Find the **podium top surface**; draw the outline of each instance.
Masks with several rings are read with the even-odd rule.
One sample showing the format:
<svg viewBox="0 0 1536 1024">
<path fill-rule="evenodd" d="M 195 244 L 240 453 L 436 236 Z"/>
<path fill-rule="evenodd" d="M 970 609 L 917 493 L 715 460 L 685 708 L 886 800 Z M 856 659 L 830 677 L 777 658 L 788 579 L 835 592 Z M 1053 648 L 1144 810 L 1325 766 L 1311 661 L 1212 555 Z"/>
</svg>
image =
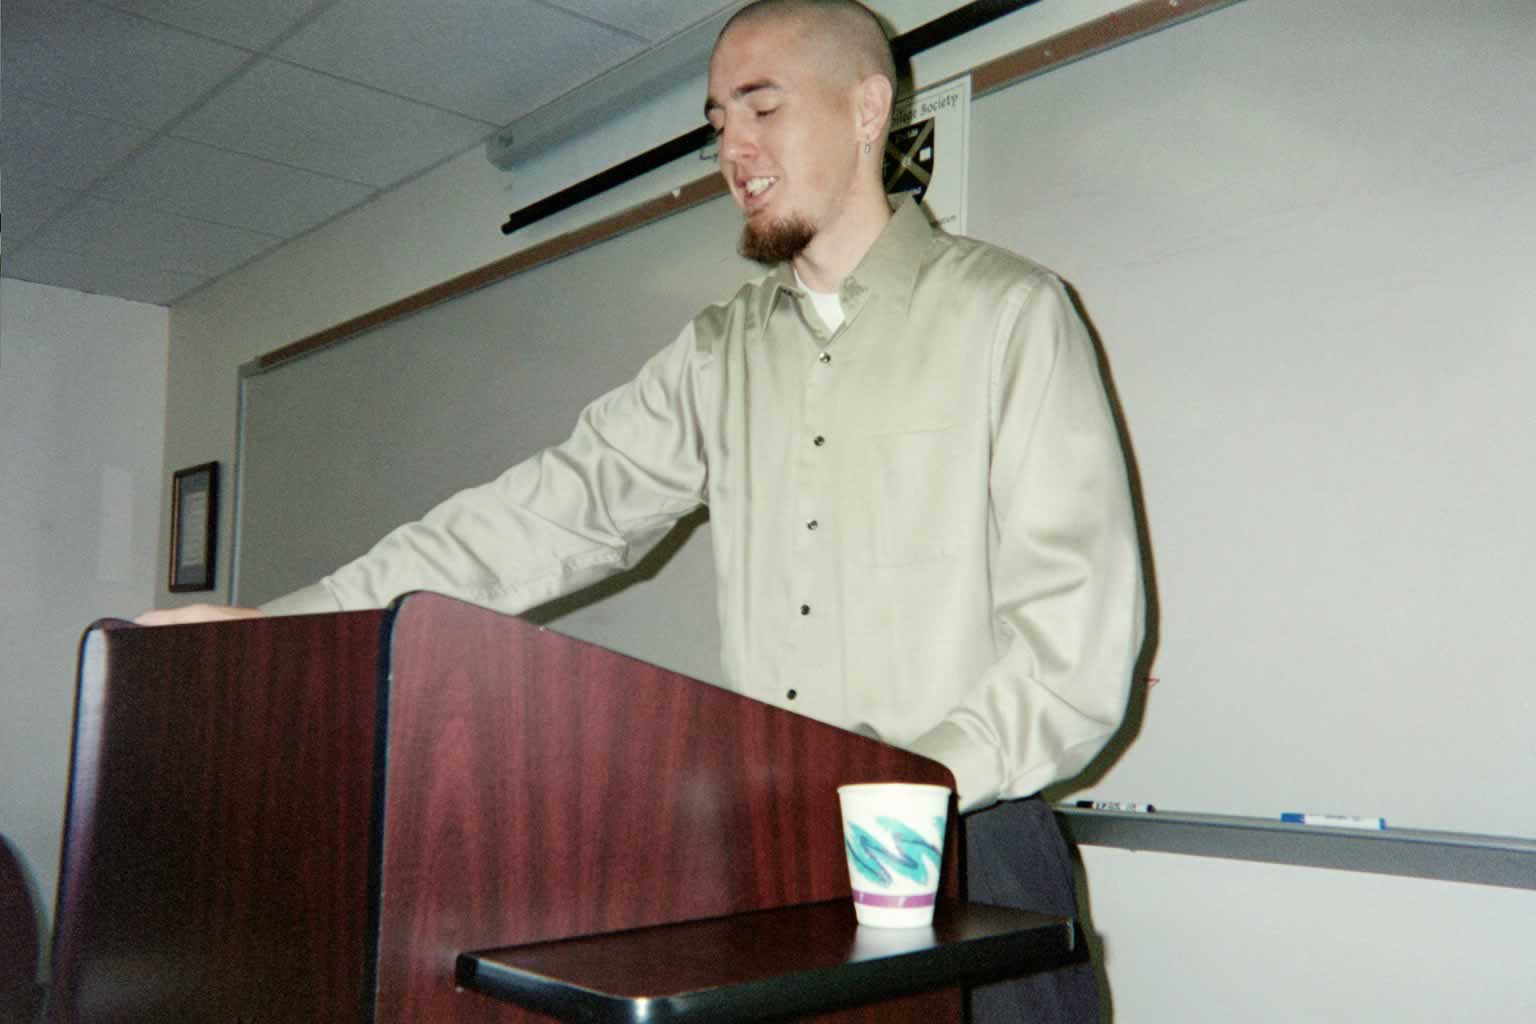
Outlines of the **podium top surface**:
<svg viewBox="0 0 1536 1024">
<path fill-rule="evenodd" d="M 1059 966 L 1075 960 L 1076 934 L 1072 919 L 980 904 L 941 902 L 931 929 L 882 929 L 857 926 L 850 900 L 841 899 L 719 918 L 461 954 L 456 967 L 460 986 L 564 1020 L 601 1022 L 756 1021 L 832 1011 L 882 999 L 964 984 L 975 984 Z"/>
</svg>

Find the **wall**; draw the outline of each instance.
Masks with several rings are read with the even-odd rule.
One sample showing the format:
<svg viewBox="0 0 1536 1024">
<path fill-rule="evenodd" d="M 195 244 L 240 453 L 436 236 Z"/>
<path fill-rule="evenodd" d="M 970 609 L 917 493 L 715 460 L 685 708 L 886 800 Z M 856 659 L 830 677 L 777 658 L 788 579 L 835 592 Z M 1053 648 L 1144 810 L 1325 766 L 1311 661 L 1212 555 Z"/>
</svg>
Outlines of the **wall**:
<svg viewBox="0 0 1536 1024">
<path fill-rule="evenodd" d="M 1496 1019 L 1515 1019 L 1536 1004 L 1520 955 L 1536 932 L 1536 901 L 1526 892 L 1186 857 L 1089 849 L 1085 853 L 1095 924 L 1103 938 L 1117 1018 L 1122 1021 L 1456 1020 L 1471 1006 Z M 700 167 L 674 166 L 506 241 L 496 229 L 508 212 L 696 124 L 702 87 L 697 81 L 504 177 L 474 152 L 177 305 L 171 316 L 171 400 L 167 410 L 166 467 L 233 458 L 237 367 L 267 351 L 696 177 Z M 928 83 L 1120 6 L 1061 0 L 1022 12 L 919 63 L 918 81 Z M 227 517 L 219 549 L 230 551 Z M 1058 254 L 1034 252 L 1049 264 Z M 1212 98 L 1241 104 L 1241 96 Z"/>
<path fill-rule="evenodd" d="M 1101 938 L 1116 1022 L 1195 1024 L 1323 1024 L 1444 1024 L 1455 1021 L 1536 1021 L 1536 971 L 1532 971 L 1536 920 L 1536 891 L 1087 846 L 1082 850 L 1090 887 L 1092 923 Z"/>
<path fill-rule="evenodd" d="M 106 615 L 130 616 L 151 606 L 161 565 L 156 538 L 161 497 L 169 315 L 163 308 L 6 279 L 0 282 L 0 524 L 0 722 L 0 829 L 19 847 L 51 917 L 55 893 L 73 709 L 76 650 L 83 628 Z"/>
</svg>

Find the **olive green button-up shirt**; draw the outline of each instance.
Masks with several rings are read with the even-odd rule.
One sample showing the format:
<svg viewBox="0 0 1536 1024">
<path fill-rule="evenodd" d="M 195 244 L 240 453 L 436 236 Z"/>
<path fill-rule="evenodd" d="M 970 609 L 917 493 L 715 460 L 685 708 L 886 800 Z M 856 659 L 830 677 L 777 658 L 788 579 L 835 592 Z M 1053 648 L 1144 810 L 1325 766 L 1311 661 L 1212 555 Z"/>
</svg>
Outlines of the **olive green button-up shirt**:
<svg viewBox="0 0 1536 1024">
<path fill-rule="evenodd" d="M 730 301 L 705 309 L 631 381 L 585 409 L 571 437 L 387 535 L 372 551 L 310 587 L 264 606 L 270 614 L 378 606 L 411 589 L 431 589 L 508 612 L 522 611 L 634 564 L 683 514 L 709 505 L 725 683 L 737 692 L 934 757 L 956 775 L 962 811 L 1027 794 L 1081 770 L 1122 720 L 1143 629 L 1143 597 L 1136 529 L 1123 457 L 1091 341 L 1058 279 L 1040 267 L 994 246 L 937 232 L 915 204 L 904 203 L 839 292 L 846 321 L 829 336 L 787 264 L 744 286 Z"/>
</svg>

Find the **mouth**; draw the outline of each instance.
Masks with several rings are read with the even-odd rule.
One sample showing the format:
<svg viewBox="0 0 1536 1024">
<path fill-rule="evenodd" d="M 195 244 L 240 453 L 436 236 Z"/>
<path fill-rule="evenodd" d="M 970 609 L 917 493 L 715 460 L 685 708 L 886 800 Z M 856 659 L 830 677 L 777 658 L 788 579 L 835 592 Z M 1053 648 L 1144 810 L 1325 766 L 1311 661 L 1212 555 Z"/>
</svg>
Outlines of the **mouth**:
<svg viewBox="0 0 1536 1024">
<path fill-rule="evenodd" d="M 756 176 L 739 180 L 738 185 L 744 204 L 750 207 L 760 206 L 764 201 L 764 197 L 776 184 L 779 179 L 775 176 Z"/>
</svg>

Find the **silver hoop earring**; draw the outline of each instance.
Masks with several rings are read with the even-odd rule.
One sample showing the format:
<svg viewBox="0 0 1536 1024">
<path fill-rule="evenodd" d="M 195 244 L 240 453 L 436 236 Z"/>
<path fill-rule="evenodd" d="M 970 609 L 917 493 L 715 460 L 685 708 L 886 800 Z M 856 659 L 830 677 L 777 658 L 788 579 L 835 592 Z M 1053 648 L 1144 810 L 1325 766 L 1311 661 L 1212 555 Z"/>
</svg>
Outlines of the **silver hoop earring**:
<svg viewBox="0 0 1536 1024">
<path fill-rule="evenodd" d="M 863 152 L 867 155 L 871 153 L 872 149 L 872 142 L 866 141 L 863 147 Z"/>
</svg>

